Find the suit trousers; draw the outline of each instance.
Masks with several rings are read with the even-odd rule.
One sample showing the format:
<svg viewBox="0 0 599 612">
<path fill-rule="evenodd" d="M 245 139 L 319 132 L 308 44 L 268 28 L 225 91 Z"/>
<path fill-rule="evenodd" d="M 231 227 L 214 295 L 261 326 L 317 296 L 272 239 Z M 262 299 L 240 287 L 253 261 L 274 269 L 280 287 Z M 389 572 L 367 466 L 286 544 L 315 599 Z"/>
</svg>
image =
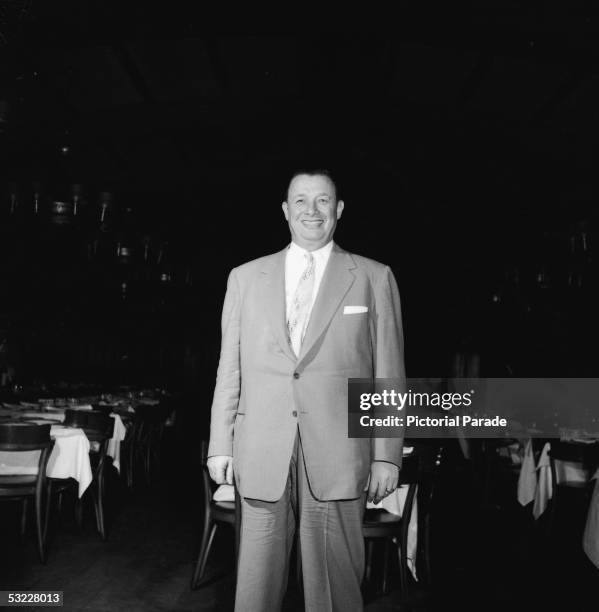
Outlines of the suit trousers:
<svg viewBox="0 0 599 612">
<path fill-rule="evenodd" d="M 280 610 L 286 590 L 292 546 L 297 528 L 302 563 L 305 609 L 310 612 L 342 611 L 347 612 L 364 610 L 360 587 L 364 571 L 364 546 L 362 523 L 365 504 L 364 496 L 357 499 L 333 501 L 319 501 L 312 495 L 305 466 L 299 431 L 298 431 L 290 464 L 287 482 L 283 496 L 274 503 L 246 498 L 242 498 L 242 520 L 235 607 L 236 612 L 273 612 Z"/>
</svg>

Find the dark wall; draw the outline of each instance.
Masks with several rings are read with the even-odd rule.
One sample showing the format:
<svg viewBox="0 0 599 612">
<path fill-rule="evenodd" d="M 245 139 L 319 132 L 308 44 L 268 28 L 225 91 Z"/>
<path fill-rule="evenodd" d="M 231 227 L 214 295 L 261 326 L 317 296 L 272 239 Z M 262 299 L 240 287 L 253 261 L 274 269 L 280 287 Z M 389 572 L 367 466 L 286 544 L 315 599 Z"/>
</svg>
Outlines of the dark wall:
<svg viewBox="0 0 599 612">
<path fill-rule="evenodd" d="M 335 172 L 346 207 L 335 239 L 346 249 L 391 264 L 402 292 L 409 374 L 435 376 L 445 373 L 455 351 L 480 351 L 484 373 L 500 375 L 593 375 L 597 365 L 591 350 L 597 338 L 596 307 L 597 182 L 594 170 L 599 122 L 597 114 L 597 22 L 588 4 L 572 3 L 568 8 L 526 9 L 508 2 L 497 20 L 482 8 L 421 15 L 409 10 L 393 31 L 336 34 L 333 40 L 317 35 L 206 33 L 193 15 L 139 13 L 125 8 L 118 23 L 105 13 L 36 6 L 15 24 L 1 49 L 0 131 L 4 194 L 0 202 L 2 317 L 25 376 L 160 379 L 211 389 L 218 355 L 220 311 L 228 270 L 242 262 L 282 248 L 289 238 L 280 207 L 289 173 L 299 167 L 325 167 Z M 74 184 L 81 200 L 77 218 L 52 216 L 53 202 L 72 202 Z M 100 205 L 105 191 L 113 194 L 108 216 L 101 221 Z M 40 194 L 38 214 L 32 213 L 35 190 Z"/>
</svg>

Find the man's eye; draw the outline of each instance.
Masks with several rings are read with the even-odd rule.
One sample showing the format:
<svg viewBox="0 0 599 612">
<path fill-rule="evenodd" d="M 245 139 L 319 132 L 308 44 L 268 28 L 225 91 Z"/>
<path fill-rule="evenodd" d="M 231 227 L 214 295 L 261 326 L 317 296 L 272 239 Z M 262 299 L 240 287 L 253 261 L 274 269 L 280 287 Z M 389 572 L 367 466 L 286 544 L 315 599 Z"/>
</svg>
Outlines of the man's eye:
<svg viewBox="0 0 599 612">
<path fill-rule="evenodd" d="M 296 203 L 296 205 L 301 205 L 305 202 L 302 200 L 298 200 L 294 203 Z"/>
<path fill-rule="evenodd" d="M 319 198 L 318 203 L 323 204 L 325 204 L 329 202 L 329 199 L 327 198 Z"/>
</svg>

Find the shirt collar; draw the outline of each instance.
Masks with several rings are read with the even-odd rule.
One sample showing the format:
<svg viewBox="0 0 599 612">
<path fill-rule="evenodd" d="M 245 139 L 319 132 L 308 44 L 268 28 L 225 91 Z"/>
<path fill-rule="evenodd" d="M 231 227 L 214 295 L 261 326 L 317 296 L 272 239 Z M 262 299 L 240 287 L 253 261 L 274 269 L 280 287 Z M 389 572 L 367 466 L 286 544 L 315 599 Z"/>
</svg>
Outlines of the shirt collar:
<svg viewBox="0 0 599 612">
<path fill-rule="evenodd" d="M 327 261 L 332 251 L 334 244 L 332 240 L 321 248 L 311 252 L 315 259 L 321 261 Z M 304 256 L 308 251 L 293 242 L 289 245 L 288 256 L 299 259 L 304 260 Z"/>
</svg>

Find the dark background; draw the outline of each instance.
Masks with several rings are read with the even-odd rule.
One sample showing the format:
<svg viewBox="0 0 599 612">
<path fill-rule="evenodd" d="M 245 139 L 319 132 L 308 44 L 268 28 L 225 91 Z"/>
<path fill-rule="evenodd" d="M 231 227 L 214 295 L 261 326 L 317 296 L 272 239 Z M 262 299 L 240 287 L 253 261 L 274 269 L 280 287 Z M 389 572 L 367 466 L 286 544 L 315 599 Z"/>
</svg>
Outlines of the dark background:
<svg viewBox="0 0 599 612">
<path fill-rule="evenodd" d="M 596 376 L 596 155 L 599 127 L 599 17 L 592 2 L 544 3 L 476 3 L 433 9 L 429 3 L 398 3 L 399 15 L 382 29 L 368 31 L 303 28 L 301 33 L 223 31 L 205 15 L 179 5 L 135 8 L 128 4 L 22 1 L 0 2 L 0 321 L 20 383 L 36 379 L 161 384 L 198 390 L 209 403 L 219 350 L 219 321 L 227 274 L 231 267 L 286 246 L 289 234 L 280 207 L 290 172 L 299 167 L 324 167 L 335 173 L 346 207 L 335 238 L 345 249 L 388 263 L 396 274 L 403 300 L 408 375 L 446 375 L 456 351 L 481 353 L 481 374 L 503 376 Z M 73 194 L 79 194 L 74 216 Z"/>
</svg>

